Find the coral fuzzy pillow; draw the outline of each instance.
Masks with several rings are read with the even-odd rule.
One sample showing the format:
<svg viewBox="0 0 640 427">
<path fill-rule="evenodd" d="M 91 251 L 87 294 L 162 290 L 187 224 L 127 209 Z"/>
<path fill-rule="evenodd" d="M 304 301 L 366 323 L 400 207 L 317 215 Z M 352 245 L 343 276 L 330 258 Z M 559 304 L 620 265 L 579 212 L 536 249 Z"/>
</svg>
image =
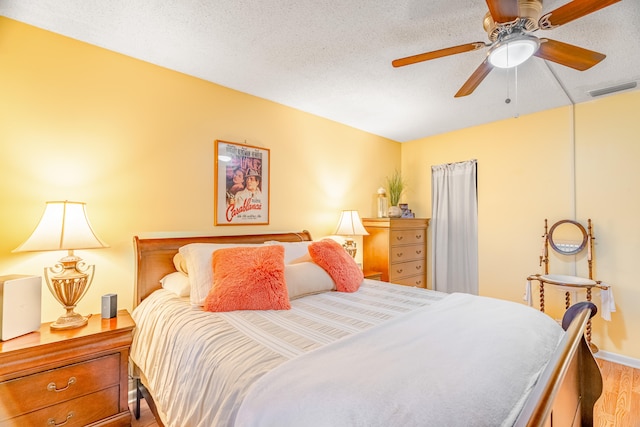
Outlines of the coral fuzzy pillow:
<svg viewBox="0 0 640 427">
<path fill-rule="evenodd" d="M 275 245 L 258 247 L 239 247 L 217 250 L 212 257 L 213 279 L 213 286 L 205 300 L 204 307 L 206 311 L 218 312 L 240 310 L 282 310 L 291 308 L 285 281 L 284 268 L 284 247 Z"/>
<path fill-rule="evenodd" d="M 354 292 L 358 290 L 364 278 L 362 270 L 358 266 L 350 255 L 346 252 L 342 246 L 335 241 L 330 239 L 324 239 L 317 242 L 314 242 L 309 245 L 308 251 L 314 263 L 323 268 L 331 277 L 336 285 L 336 290 L 342 292 Z"/>
</svg>

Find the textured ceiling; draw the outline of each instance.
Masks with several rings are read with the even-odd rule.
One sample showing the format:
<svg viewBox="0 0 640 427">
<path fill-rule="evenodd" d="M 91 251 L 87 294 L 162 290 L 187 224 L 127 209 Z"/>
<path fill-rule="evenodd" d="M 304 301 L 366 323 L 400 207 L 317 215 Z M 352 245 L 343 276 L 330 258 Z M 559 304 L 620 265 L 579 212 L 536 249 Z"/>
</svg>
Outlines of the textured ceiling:
<svg viewBox="0 0 640 427">
<path fill-rule="evenodd" d="M 485 57 L 487 48 L 395 69 L 390 65 L 393 59 L 470 42 L 489 42 L 481 24 L 488 7 L 484 0 L 297 0 L 0 0 L 0 15 L 152 63 L 283 104 L 401 142 L 592 99 L 588 92 L 640 79 L 640 0 L 625 0 L 553 30 L 539 31 L 535 34 L 604 53 L 608 58 L 588 71 L 580 72 L 534 57 L 513 71 L 494 69 L 470 97 L 458 98 L 453 96 Z M 567 0 L 544 0 L 543 14 L 565 4 Z"/>
</svg>

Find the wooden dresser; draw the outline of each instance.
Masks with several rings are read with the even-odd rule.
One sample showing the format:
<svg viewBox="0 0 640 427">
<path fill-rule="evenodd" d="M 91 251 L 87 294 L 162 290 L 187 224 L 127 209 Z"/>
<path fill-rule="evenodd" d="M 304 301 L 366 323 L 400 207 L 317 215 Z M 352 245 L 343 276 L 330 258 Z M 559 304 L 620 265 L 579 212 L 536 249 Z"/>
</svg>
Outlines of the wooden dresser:
<svg viewBox="0 0 640 427">
<path fill-rule="evenodd" d="M 361 221 L 370 235 L 363 237 L 363 263 L 364 269 L 381 272 L 381 280 L 409 286 L 426 287 L 427 257 L 427 230 L 429 219 L 416 218 L 412 219 L 390 218 L 365 218 Z"/>
<path fill-rule="evenodd" d="M 128 406 L 128 359 L 134 323 L 127 310 L 120 310 L 116 318 L 103 320 L 100 315 L 92 315 L 87 325 L 79 328 L 66 330 L 50 330 L 49 323 L 44 323 L 38 331 L 0 343 L 0 426 L 130 426 L 131 416 Z"/>
</svg>

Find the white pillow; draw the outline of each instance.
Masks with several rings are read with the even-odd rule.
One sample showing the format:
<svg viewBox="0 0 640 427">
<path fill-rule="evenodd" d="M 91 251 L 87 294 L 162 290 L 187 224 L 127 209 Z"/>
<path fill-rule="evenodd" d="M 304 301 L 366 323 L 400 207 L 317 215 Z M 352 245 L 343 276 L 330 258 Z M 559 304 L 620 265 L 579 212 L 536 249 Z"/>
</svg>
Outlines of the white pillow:
<svg viewBox="0 0 640 427">
<path fill-rule="evenodd" d="M 295 260 L 305 255 L 308 255 L 308 247 L 313 241 L 288 242 L 272 241 L 268 241 L 264 244 L 271 245 L 280 245 L 284 246 L 285 250 L 284 261 L 285 265 L 290 263 Z"/>
<path fill-rule="evenodd" d="M 313 261 L 309 253 L 307 251 L 307 253 L 298 258 L 294 259 L 289 262 L 289 264 L 294 264 L 306 262 L 313 262 Z"/>
<path fill-rule="evenodd" d="M 188 275 L 188 271 L 186 263 L 183 256 L 178 252 L 174 255 L 173 260 L 174 266 L 178 272 L 181 272 L 187 275 Z"/>
<path fill-rule="evenodd" d="M 293 299 L 308 295 L 335 290 L 335 284 L 331 277 L 323 268 L 312 262 L 301 262 L 301 263 L 285 265 L 285 280 L 290 299 Z"/>
<path fill-rule="evenodd" d="M 238 244 L 192 243 L 179 248 L 179 252 L 185 260 L 187 268 L 190 285 L 190 301 L 192 305 L 203 306 L 206 298 L 213 284 L 212 263 L 212 253 L 219 249 L 242 246 L 251 247 L 259 247 L 263 244 Z"/>
<path fill-rule="evenodd" d="M 181 297 L 190 296 L 190 284 L 188 276 L 183 273 L 179 272 L 173 272 L 163 277 L 160 281 L 161 284 L 164 289 L 168 290 Z"/>
</svg>

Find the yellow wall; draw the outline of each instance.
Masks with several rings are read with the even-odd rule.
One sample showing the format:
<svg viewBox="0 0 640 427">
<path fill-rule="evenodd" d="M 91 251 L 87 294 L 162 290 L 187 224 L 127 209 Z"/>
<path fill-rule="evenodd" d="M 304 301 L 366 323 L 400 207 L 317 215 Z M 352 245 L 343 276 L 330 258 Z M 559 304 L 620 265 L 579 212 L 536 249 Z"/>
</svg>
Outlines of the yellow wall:
<svg viewBox="0 0 640 427">
<path fill-rule="evenodd" d="M 640 255 L 640 199 L 636 197 L 640 174 L 637 164 L 640 157 L 640 123 L 637 113 L 640 109 L 640 92 L 636 91 L 577 105 L 520 117 L 402 144 L 402 170 L 411 187 L 405 198 L 419 216 L 431 216 L 431 165 L 474 159 L 478 160 L 479 270 L 480 294 L 522 302 L 525 279 L 530 274 L 541 272 L 539 265 L 544 221 L 548 217 L 550 224 L 561 219 L 576 219 L 585 225 L 588 218 L 592 218 L 595 237 L 595 278 L 612 285 L 617 306 L 611 322 L 604 322 L 599 315 L 593 319 L 593 340 L 601 349 L 633 358 L 640 358 L 640 289 L 637 266 Z M 587 275 L 587 265 L 584 255 L 568 262 L 556 256 L 550 260 L 551 273 Z M 556 290 L 549 290 L 547 294 L 552 313 L 561 313 L 564 295 Z M 593 299 L 600 306 L 599 295 Z"/>
<path fill-rule="evenodd" d="M 312 115 L 0 17 L 0 274 L 42 274 L 42 266 L 54 264 L 64 253 L 11 253 L 34 229 L 48 200 L 86 201 L 88 214 L 96 233 L 111 246 L 107 250 L 77 251 L 87 262 L 97 264 L 94 284 L 77 308 L 80 313 L 100 312 L 100 295 L 117 292 L 121 309 L 132 307 L 134 266 L 132 239 L 134 235 L 185 234 L 236 234 L 309 229 L 315 238 L 332 234 L 342 209 L 358 209 L 363 217 L 373 215 L 375 191 L 400 163 L 400 144 Z M 271 149 L 271 220 L 268 226 L 213 227 L 213 207 L 214 139 L 245 143 Z M 63 312 L 46 288 L 43 292 L 43 320 L 53 320 Z"/>
</svg>

